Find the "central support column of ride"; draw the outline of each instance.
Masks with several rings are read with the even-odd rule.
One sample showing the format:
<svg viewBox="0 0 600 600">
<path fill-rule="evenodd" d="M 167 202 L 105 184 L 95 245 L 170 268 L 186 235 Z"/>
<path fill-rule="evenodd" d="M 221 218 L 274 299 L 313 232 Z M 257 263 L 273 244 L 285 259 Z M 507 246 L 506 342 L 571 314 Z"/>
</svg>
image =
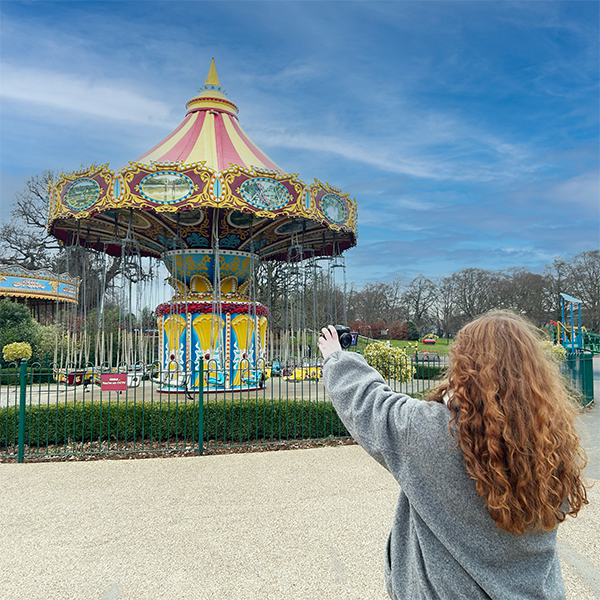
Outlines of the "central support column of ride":
<svg viewBox="0 0 600 600">
<path fill-rule="evenodd" d="M 162 383 L 161 391 L 196 391 L 202 387 L 206 390 L 258 388 L 264 380 L 264 365 L 268 309 L 260 303 L 250 302 L 249 293 L 253 274 L 259 259 L 254 253 L 226 250 L 175 250 L 164 253 L 163 259 L 171 275 L 170 283 L 177 291 L 170 302 L 160 305 L 157 309 L 161 345 Z M 200 381 L 199 362 L 205 360 L 204 382 Z"/>
</svg>

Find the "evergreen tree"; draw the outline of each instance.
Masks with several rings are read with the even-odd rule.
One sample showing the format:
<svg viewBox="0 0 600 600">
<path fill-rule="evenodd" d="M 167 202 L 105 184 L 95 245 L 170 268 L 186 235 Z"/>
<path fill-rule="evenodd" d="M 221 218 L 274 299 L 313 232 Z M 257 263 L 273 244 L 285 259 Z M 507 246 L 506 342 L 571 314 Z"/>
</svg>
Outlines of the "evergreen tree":
<svg viewBox="0 0 600 600">
<path fill-rule="evenodd" d="M 31 315 L 30 309 L 25 305 L 14 302 L 7 298 L 0 300 L 0 349 L 8 344 L 16 342 L 27 342 L 31 345 L 34 356 L 38 355 L 41 332 L 39 324 L 35 321 Z"/>
<path fill-rule="evenodd" d="M 413 321 L 407 321 L 407 326 L 408 332 L 407 336 L 409 341 L 416 341 L 420 338 L 420 333 L 415 324 Z"/>
</svg>

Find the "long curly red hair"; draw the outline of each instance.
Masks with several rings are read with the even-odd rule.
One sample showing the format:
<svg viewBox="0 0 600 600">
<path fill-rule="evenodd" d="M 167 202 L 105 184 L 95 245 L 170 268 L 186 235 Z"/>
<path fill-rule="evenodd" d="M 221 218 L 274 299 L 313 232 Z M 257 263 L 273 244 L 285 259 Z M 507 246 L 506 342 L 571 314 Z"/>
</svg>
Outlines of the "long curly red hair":
<svg viewBox="0 0 600 600">
<path fill-rule="evenodd" d="M 569 514 L 575 516 L 588 500 L 582 477 L 586 456 L 575 428 L 576 408 L 557 366 L 542 347 L 538 330 L 518 315 L 509 311 L 492 311 L 466 325 L 458 334 L 451 348 L 448 376 L 433 393 L 430 400 L 441 402 L 447 396 L 449 409 L 455 414 L 450 422 L 451 431 L 463 452 L 468 474 L 474 480 L 478 494 L 485 499 L 490 515 L 501 529 L 516 534 L 539 530 L 551 530 Z"/>
</svg>

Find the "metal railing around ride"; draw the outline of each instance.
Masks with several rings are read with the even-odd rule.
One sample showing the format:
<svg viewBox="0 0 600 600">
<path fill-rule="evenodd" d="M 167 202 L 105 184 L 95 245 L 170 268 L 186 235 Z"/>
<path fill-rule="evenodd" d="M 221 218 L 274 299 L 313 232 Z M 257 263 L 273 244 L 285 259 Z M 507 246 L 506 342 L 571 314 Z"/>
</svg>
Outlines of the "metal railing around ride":
<svg viewBox="0 0 600 600">
<path fill-rule="evenodd" d="M 269 445 L 302 441 L 344 438 L 350 437 L 326 394 L 322 380 L 322 360 L 290 360 L 283 364 L 275 362 L 251 367 L 247 361 L 239 363 L 237 385 L 233 385 L 232 372 L 211 361 L 181 369 L 175 362 L 164 369 L 157 364 L 118 365 L 114 368 L 107 364 L 97 367 L 90 364 L 63 368 L 37 363 L 11 363 L 0 366 L 0 460 L 35 460 L 132 454 L 145 457 L 155 453 L 181 453 L 198 454 L 248 446 Z M 422 395 L 441 376 L 443 365 L 413 358 L 414 376 L 403 382 L 391 376 L 387 381 L 394 390 L 416 396 Z"/>
</svg>

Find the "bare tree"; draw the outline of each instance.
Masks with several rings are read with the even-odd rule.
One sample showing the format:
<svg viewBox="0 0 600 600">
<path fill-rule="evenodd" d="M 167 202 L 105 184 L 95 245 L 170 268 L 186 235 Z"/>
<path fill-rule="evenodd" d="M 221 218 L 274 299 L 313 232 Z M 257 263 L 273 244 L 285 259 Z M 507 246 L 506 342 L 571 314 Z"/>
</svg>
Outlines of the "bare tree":
<svg viewBox="0 0 600 600">
<path fill-rule="evenodd" d="M 7 265 L 15 264 L 31 270 L 44 268 L 55 269 L 57 256 L 61 246 L 56 239 L 49 235 L 46 229 L 48 206 L 47 189 L 55 174 L 49 170 L 44 170 L 41 175 L 35 175 L 26 180 L 24 189 L 16 193 L 14 206 L 11 212 L 11 221 L 0 226 L 0 263 Z"/>
<path fill-rule="evenodd" d="M 359 291 L 352 285 L 349 300 L 349 321 L 359 321 L 370 324 L 383 318 L 389 323 L 411 319 L 422 328 L 434 323 L 446 335 L 452 335 L 466 322 L 494 308 L 504 308 L 511 309 L 527 317 L 539 327 L 551 321 L 560 319 L 560 292 L 567 293 L 582 299 L 583 322 L 590 329 L 600 332 L 600 250 L 591 250 L 577 254 L 571 262 L 559 257 L 540 274 L 518 267 L 501 271 L 468 268 L 437 279 L 434 283 L 421 275 L 409 283 L 395 306 L 393 318 L 389 319 L 389 299 L 397 297 L 401 286 L 396 287 L 396 297 L 388 284 L 380 282 L 368 283 Z"/>
<path fill-rule="evenodd" d="M 496 272 L 473 268 L 468 268 L 452 274 L 456 288 L 456 302 L 457 310 L 463 322 L 470 320 L 479 315 L 493 308 L 497 308 L 498 306 L 494 290 L 497 286 L 498 276 Z"/>
<path fill-rule="evenodd" d="M 571 268 L 571 275 L 570 280 L 573 287 L 573 293 L 583 302 L 582 313 L 589 328 L 595 331 L 600 331 L 600 250 L 593 250 L 580 253 L 574 257 Z"/>
<path fill-rule="evenodd" d="M 571 264 L 562 257 L 558 257 L 553 260 L 552 265 L 547 265 L 544 271 L 544 276 L 546 280 L 545 301 L 549 309 L 551 320 L 559 321 L 561 317 L 560 310 L 560 293 L 567 293 L 572 287 L 572 269 Z"/>
<path fill-rule="evenodd" d="M 544 276 L 533 273 L 524 268 L 515 268 L 497 273 L 497 279 L 495 288 L 497 307 L 510 309 L 525 316 L 538 326 L 542 326 L 549 321 L 551 306 L 547 301 L 546 287 L 547 281 Z"/>
<path fill-rule="evenodd" d="M 259 263 L 256 273 L 256 290 L 257 300 L 269 308 L 270 313 L 269 320 L 272 327 L 281 328 L 284 326 L 284 315 L 286 283 L 287 276 L 286 271 L 286 263 L 274 261 L 263 261 Z"/>
<path fill-rule="evenodd" d="M 456 302 L 456 286 L 453 276 L 439 277 L 436 283 L 436 296 L 434 306 L 438 324 L 438 328 L 444 336 L 449 337 L 455 333 L 457 327 Z"/>
<path fill-rule="evenodd" d="M 404 318 L 401 302 L 401 280 L 398 278 L 389 283 L 379 282 L 365 284 L 361 290 L 357 290 L 352 285 L 348 297 L 348 321 L 362 321 L 366 323 L 371 323 L 377 321 L 384 321 L 387 325 Z"/>
<path fill-rule="evenodd" d="M 409 318 L 414 322 L 418 329 L 422 329 L 430 324 L 429 313 L 436 299 L 437 292 L 435 284 L 423 275 L 421 274 L 410 282 L 402 295 L 402 301 L 408 312 Z"/>
</svg>

